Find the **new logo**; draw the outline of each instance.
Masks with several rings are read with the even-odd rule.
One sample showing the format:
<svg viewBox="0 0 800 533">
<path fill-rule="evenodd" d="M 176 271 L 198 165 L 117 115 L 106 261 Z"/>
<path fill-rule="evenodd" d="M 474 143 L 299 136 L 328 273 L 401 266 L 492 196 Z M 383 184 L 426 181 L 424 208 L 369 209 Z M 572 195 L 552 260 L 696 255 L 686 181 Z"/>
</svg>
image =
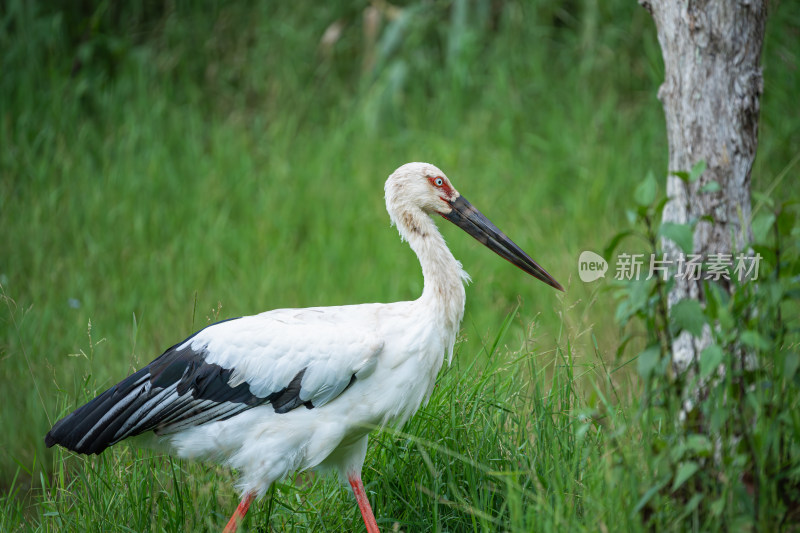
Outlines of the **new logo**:
<svg viewBox="0 0 800 533">
<path fill-rule="evenodd" d="M 604 276 L 608 269 L 608 264 L 603 257 L 591 251 L 584 251 L 580 254 L 578 264 L 579 276 L 582 282 L 592 282 Z"/>
</svg>

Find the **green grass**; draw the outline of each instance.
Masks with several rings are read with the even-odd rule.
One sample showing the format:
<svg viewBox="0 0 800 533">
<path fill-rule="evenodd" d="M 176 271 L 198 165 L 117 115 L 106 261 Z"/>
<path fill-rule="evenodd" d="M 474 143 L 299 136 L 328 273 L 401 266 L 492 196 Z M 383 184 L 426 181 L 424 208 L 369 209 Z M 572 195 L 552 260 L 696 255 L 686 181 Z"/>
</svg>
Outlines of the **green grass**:
<svg viewBox="0 0 800 533">
<path fill-rule="evenodd" d="M 603 429 L 581 413 L 581 401 L 574 389 L 576 367 L 570 353 L 559 350 L 553 357 L 539 355 L 525 345 L 514 351 L 502 347 L 515 316 L 509 314 L 498 335 L 476 354 L 459 353 L 455 365 L 443 372 L 430 403 L 401 431 L 385 431 L 373 440 L 363 476 L 381 527 L 390 530 L 397 524 L 404 531 L 502 530 L 563 529 L 594 530 L 597 524 L 640 526 L 636 515 L 624 516 L 621 499 L 617 507 L 607 508 L 607 500 L 586 499 L 588 478 L 592 490 L 628 492 L 627 485 L 614 489 L 598 486 L 606 466 Z M 144 530 L 214 530 L 223 525 L 236 502 L 230 473 L 224 469 L 154 457 L 151 453 L 122 448 L 114 453 L 75 461 L 59 450 L 55 452 L 56 470 L 37 497 L 37 515 L 27 526 L 33 530 L 139 531 Z M 349 492 L 331 478 L 302 475 L 281 484 L 251 511 L 244 526 L 264 528 L 267 523 L 274 530 L 359 530 L 361 518 Z M 602 371 L 597 360 L 581 366 L 584 371 Z"/>
<path fill-rule="evenodd" d="M 381 525 L 405 530 L 582 530 L 643 528 L 642 514 L 633 509 L 652 484 L 630 467 L 649 463 L 630 418 L 637 412 L 638 378 L 614 356 L 619 340 L 610 294 L 575 279 L 579 251 L 598 249 L 624 224 L 634 185 L 650 170 L 664 174 L 667 150 L 662 109 L 655 96 L 663 67 L 649 14 L 631 2 L 507 3 L 495 9 L 488 3 L 437 2 L 411 5 L 399 19 L 386 20 L 376 45 L 364 44 L 361 7 L 334 4 L 177 4 L 173 11 L 136 1 L 121 9 L 102 4 L 68 14 L 21 1 L 0 9 L 0 279 L 0 389 L 9 400 L 0 403 L 0 447 L 1 530 L 215 530 L 227 519 L 236 502 L 229 472 L 119 447 L 97 459 L 44 450 L 43 435 L 58 417 L 211 320 L 277 308 L 415 299 L 423 286 L 416 258 L 389 225 L 383 202 L 383 182 L 390 172 L 408 160 L 430 161 L 443 169 L 461 192 L 569 289 L 563 297 L 510 266 L 452 227 L 439 223 L 450 246 L 473 278 L 456 363 L 442 375 L 432 400 L 399 434 L 382 433 L 373 440 L 363 476 Z M 764 57 L 765 87 L 754 187 L 778 198 L 794 190 L 800 119 L 789 112 L 800 89 L 796 27 L 800 14 L 790 1 L 773 6 Z M 360 519 L 350 496 L 332 480 L 305 475 L 276 487 L 274 499 L 256 505 L 248 523 L 282 529 L 351 530 Z M 341 37 L 329 52 L 319 45 L 324 31 L 337 20 L 345 22 Z M 680 510 L 666 510 L 658 526 L 681 524 Z M 581 421 L 589 411 L 603 413 L 601 425 Z M 374 53 L 375 68 L 362 72 L 363 58 Z"/>
</svg>

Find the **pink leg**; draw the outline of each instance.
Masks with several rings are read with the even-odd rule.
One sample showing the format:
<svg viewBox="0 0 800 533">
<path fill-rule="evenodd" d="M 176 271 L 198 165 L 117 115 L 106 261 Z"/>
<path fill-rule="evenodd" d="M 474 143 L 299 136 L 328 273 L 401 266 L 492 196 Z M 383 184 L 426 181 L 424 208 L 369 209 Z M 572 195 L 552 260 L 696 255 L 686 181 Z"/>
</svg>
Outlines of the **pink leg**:
<svg viewBox="0 0 800 533">
<path fill-rule="evenodd" d="M 238 527 L 240 522 L 245 516 L 251 504 L 255 497 L 255 492 L 250 492 L 242 499 L 223 531 L 223 533 L 235 533 Z"/>
<path fill-rule="evenodd" d="M 349 475 L 348 480 L 354 493 L 365 524 L 367 533 L 380 533 L 372 510 L 364 489 L 363 483 L 359 475 Z"/>
</svg>

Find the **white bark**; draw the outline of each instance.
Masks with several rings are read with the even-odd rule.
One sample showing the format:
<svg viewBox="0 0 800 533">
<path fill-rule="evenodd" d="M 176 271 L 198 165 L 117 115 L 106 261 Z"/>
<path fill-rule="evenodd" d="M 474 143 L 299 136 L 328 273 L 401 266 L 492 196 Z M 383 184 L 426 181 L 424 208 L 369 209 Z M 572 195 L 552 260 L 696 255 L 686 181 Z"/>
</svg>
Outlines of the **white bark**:
<svg viewBox="0 0 800 533">
<path fill-rule="evenodd" d="M 760 62 L 766 17 L 766 0 L 638 0 L 654 17 L 665 66 L 665 79 L 657 94 L 665 110 L 669 148 L 669 170 L 688 171 L 700 160 L 707 162 L 707 169 L 696 183 L 688 185 L 674 175 L 667 178 L 667 192 L 670 199 L 664 210 L 664 221 L 682 223 L 696 221 L 693 252 L 707 257 L 713 253 L 731 253 L 742 248 L 749 239 L 751 206 L 750 195 L 751 170 L 756 151 L 760 94 L 764 90 Z M 672 342 L 673 365 L 680 371 L 699 356 L 700 351 L 710 342 L 710 335 L 704 334 L 701 339 L 693 339 L 686 331 Z M 701 282 L 678 279 L 669 297 L 670 306 L 687 297 L 703 301 Z M 673 259 L 681 252 L 673 242 L 665 239 L 664 249 Z M 720 185 L 718 192 L 701 192 L 702 187 L 713 181 Z M 713 223 L 702 218 L 711 217 Z"/>
</svg>

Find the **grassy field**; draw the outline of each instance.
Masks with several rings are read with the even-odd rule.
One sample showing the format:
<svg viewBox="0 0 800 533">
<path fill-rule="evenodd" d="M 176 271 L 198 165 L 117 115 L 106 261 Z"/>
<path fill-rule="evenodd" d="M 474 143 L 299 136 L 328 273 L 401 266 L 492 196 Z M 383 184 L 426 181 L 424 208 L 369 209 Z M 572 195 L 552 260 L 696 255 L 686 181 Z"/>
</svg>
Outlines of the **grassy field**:
<svg viewBox="0 0 800 533">
<path fill-rule="evenodd" d="M 523 275 L 453 227 L 441 227 L 450 247 L 473 278 L 454 366 L 442 373 L 432 400 L 401 432 L 375 436 L 363 475 L 381 528 L 409 531 L 579 531 L 752 526 L 747 509 L 725 507 L 723 519 L 693 515 L 690 508 L 668 503 L 654 512 L 643 498 L 653 486 L 647 444 L 651 437 L 634 423 L 641 387 L 628 351 L 617 357 L 620 335 L 608 284 L 583 285 L 575 276 L 579 252 L 600 249 L 626 222 L 634 187 L 649 170 L 665 176 L 667 150 L 662 109 L 655 95 L 662 76 L 660 53 L 649 14 L 631 2 L 445 2 L 411 3 L 399 11 L 384 11 L 375 40 L 364 22 L 365 6 L 341 3 L 239 3 L 86 5 L 72 13 L 13 0 L 0 11 L 0 386 L 5 400 L 0 406 L 0 531 L 218 530 L 236 505 L 231 472 L 216 467 L 183 462 L 122 446 L 95 459 L 44 449 L 43 436 L 57 418 L 210 321 L 276 308 L 414 299 L 423 285 L 416 258 L 389 225 L 383 202 L 383 180 L 406 161 L 428 161 L 441 167 L 462 193 L 568 288 L 565 296 Z M 800 121 L 797 111 L 800 9 L 791 2 L 772 2 L 763 61 L 765 85 L 753 189 L 771 197 L 796 195 Z M 245 525 L 260 530 L 344 531 L 362 527 L 352 497 L 333 480 L 305 474 L 281 484 L 257 506 Z"/>
</svg>

